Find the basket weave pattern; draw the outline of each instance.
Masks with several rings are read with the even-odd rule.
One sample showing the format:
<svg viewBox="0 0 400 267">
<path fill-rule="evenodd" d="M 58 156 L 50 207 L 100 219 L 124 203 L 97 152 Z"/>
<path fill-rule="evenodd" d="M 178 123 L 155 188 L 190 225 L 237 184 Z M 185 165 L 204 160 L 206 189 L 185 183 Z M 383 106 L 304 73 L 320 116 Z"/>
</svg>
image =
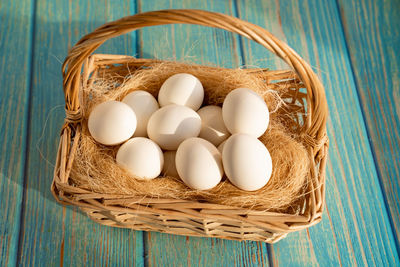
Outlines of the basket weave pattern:
<svg viewBox="0 0 400 267">
<path fill-rule="evenodd" d="M 167 10 L 143 13 L 121 19 L 104 25 L 84 37 L 72 48 L 63 65 L 64 88 L 66 107 L 66 119 L 62 129 L 52 187 L 53 194 L 59 202 L 78 206 L 95 221 L 105 225 L 149 231 L 156 231 L 184 235 L 216 237 L 239 240 L 253 240 L 273 243 L 285 237 L 287 233 L 306 228 L 320 222 L 325 202 L 325 169 L 328 145 L 326 131 L 327 105 L 323 86 L 309 65 L 288 46 L 276 38 L 263 28 L 236 18 L 221 14 L 197 10 Z M 97 75 L 104 77 L 117 73 L 122 77 L 140 67 L 151 64 L 154 60 L 136 59 L 128 56 L 106 55 L 90 55 L 106 40 L 143 27 L 176 23 L 201 25 L 224 29 L 241 35 L 259 43 L 283 59 L 293 69 L 289 71 L 278 71 L 248 70 L 266 81 L 270 88 L 282 85 L 281 80 L 289 88 L 287 95 L 282 96 L 286 102 L 295 127 L 312 160 L 310 164 L 307 193 L 299 202 L 295 214 L 290 214 L 252 210 L 223 205 L 176 199 L 156 199 L 122 195 L 100 194 L 72 185 L 69 179 L 76 151 L 81 135 L 81 122 L 82 116 L 79 97 L 81 88 L 91 85 Z M 300 92 L 300 88 L 305 88 L 307 93 Z"/>
</svg>

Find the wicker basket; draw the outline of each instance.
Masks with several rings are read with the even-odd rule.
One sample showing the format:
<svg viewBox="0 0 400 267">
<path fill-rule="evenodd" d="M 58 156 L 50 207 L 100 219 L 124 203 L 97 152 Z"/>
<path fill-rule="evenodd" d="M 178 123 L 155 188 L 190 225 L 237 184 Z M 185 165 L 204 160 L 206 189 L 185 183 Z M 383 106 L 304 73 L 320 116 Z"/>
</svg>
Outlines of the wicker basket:
<svg viewBox="0 0 400 267">
<path fill-rule="evenodd" d="M 320 222 L 325 202 L 325 169 L 328 145 L 326 131 L 327 105 L 323 86 L 309 65 L 287 45 L 276 38 L 263 28 L 227 15 L 198 10 L 164 10 L 137 14 L 104 25 L 84 37 L 72 48 L 63 65 L 64 88 L 66 107 L 66 119 L 62 129 L 53 183 L 51 189 L 56 199 L 62 203 L 76 205 L 86 212 L 90 218 L 99 223 L 111 226 L 184 235 L 210 237 L 239 240 L 253 240 L 273 243 L 285 237 L 288 233 L 309 227 Z M 96 75 L 117 72 L 124 76 L 124 71 L 138 68 L 154 61 L 125 56 L 107 55 L 90 55 L 106 40 L 143 27 L 175 23 L 186 24 L 194 24 L 219 28 L 242 35 L 259 43 L 284 60 L 294 70 L 286 71 L 255 72 L 273 86 L 272 80 L 284 80 L 290 88 L 291 105 L 298 105 L 307 114 L 302 119 L 301 137 L 312 160 L 309 172 L 308 192 L 299 202 L 297 211 L 293 214 L 260 211 L 193 201 L 170 199 L 156 199 L 122 195 L 99 194 L 73 185 L 69 178 L 73 164 L 74 156 L 81 134 L 80 89 L 84 86 L 89 86 Z M 295 85 L 289 81 L 300 81 L 302 86 Z M 307 93 L 300 91 L 301 87 L 305 88 Z"/>
</svg>

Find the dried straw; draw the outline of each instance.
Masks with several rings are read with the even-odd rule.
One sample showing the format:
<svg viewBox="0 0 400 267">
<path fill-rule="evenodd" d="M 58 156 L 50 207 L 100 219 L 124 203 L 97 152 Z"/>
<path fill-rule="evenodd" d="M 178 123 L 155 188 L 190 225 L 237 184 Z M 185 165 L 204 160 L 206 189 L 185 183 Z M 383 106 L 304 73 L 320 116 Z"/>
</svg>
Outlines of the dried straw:
<svg viewBox="0 0 400 267">
<path fill-rule="evenodd" d="M 310 168 L 309 164 L 310 160 L 307 152 L 289 123 L 281 123 L 287 121 L 287 108 L 281 98 L 288 89 L 284 86 L 275 86 L 273 90 L 269 89 L 264 80 L 248 71 L 236 69 L 211 68 L 202 66 L 185 64 L 173 62 L 162 62 L 139 69 L 127 76 L 118 76 L 118 71 L 114 72 L 100 71 L 90 87 L 83 88 L 80 106 L 83 114 L 82 133 L 76 153 L 71 174 L 71 181 L 74 185 L 97 193 L 114 194 L 120 194 L 138 197 L 162 198 L 191 200 L 261 210 L 285 211 L 302 195 L 307 187 L 306 177 Z M 268 105 L 271 112 L 270 125 L 267 131 L 260 139 L 266 146 L 270 152 L 273 163 L 273 171 L 271 179 L 265 187 L 254 192 L 243 191 L 233 186 L 226 178 L 216 187 L 208 191 L 202 191 L 190 189 L 177 177 L 162 177 L 147 181 L 137 180 L 115 164 L 115 154 L 119 147 L 107 147 L 94 142 L 87 129 L 87 117 L 94 106 L 106 100 L 121 100 L 125 95 L 134 90 L 145 90 L 151 93 L 156 97 L 161 84 L 171 75 L 183 72 L 193 74 L 201 80 L 205 90 L 205 104 L 221 105 L 226 95 L 232 90 L 239 87 L 245 87 L 250 88 L 262 95 Z"/>
</svg>

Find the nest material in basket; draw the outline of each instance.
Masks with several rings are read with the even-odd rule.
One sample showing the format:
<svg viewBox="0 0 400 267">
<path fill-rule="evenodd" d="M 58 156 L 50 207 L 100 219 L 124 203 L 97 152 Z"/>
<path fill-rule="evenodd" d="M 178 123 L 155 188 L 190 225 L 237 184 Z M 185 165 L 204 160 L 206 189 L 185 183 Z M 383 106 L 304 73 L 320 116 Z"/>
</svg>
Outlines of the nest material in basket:
<svg viewBox="0 0 400 267">
<path fill-rule="evenodd" d="M 265 81 L 247 71 L 236 69 L 213 68 L 195 65 L 187 65 L 182 63 L 164 62 L 138 69 L 126 77 L 118 76 L 118 71 L 112 75 L 100 71 L 91 86 L 83 89 L 82 94 L 83 103 L 81 103 L 84 119 L 82 125 L 82 133 L 76 153 L 71 174 L 72 183 L 80 187 L 98 193 L 127 195 L 139 197 L 144 197 L 192 200 L 241 207 L 251 209 L 276 211 L 287 210 L 303 195 L 307 184 L 307 178 L 309 167 L 309 156 L 304 147 L 296 136 L 285 124 L 285 114 L 279 90 L 268 90 Z M 271 112 L 269 129 L 260 139 L 266 146 L 271 154 L 273 165 L 273 173 L 267 185 L 261 189 L 253 192 L 242 191 L 231 184 L 227 178 L 213 189 L 206 191 L 193 190 L 188 187 L 177 177 L 164 177 L 146 181 L 136 179 L 115 164 L 115 156 L 119 146 L 113 147 L 107 147 L 96 143 L 89 133 L 87 127 L 87 119 L 93 106 L 107 100 L 120 100 L 132 90 L 145 90 L 151 93 L 156 97 L 160 87 L 167 78 L 174 74 L 183 72 L 192 74 L 200 79 L 204 87 L 205 93 L 204 104 L 221 105 L 226 95 L 232 90 L 239 87 L 251 88 L 263 96 Z"/>
</svg>

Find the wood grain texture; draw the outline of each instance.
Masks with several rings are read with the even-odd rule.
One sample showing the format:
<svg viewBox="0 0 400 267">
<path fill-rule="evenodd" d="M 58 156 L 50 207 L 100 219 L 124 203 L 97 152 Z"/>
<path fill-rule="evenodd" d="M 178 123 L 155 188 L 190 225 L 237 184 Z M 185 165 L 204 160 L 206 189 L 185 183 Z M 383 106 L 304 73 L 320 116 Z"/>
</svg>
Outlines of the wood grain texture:
<svg viewBox="0 0 400 267">
<path fill-rule="evenodd" d="M 339 0 L 338 2 L 347 43 L 348 51 L 351 61 L 354 76 L 375 159 L 381 184 L 383 188 L 393 227 L 397 240 L 397 247 L 400 251 L 400 140 L 400 58 L 399 50 L 400 44 L 400 1 L 345 1 Z"/>
<path fill-rule="evenodd" d="M 82 36 L 105 22 L 136 12 L 136 0 L 71 1 L 29 0 L 19 1 L 3 0 L 0 5 L 1 28 L 0 33 L 0 82 L 0 137 L 4 144 L 0 161 L 0 204 L 2 212 L 0 218 L 0 266 L 86 266 L 130 266 L 134 265 L 165 266 L 258 266 L 361 265 L 400 266 L 396 243 L 399 238 L 399 134 L 400 97 L 399 88 L 399 8 L 395 1 L 380 2 L 369 0 L 356 2 L 312 0 L 306 1 L 285 0 L 167 1 L 141 1 L 137 3 L 140 11 L 168 8 L 200 8 L 235 15 L 264 27 L 289 44 L 314 66 L 326 87 L 330 114 L 328 123 L 330 142 L 330 156 L 327 168 L 327 208 L 322 223 L 308 230 L 292 234 L 282 241 L 272 246 L 257 242 L 239 242 L 208 238 L 185 237 L 151 232 L 145 233 L 102 226 L 92 222 L 75 208 L 61 206 L 55 202 L 49 191 L 60 127 L 62 123 L 64 102 L 61 87 L 61 63 L 70 47 Z M 259 45 L 222 31 L 198 26 L 176 26 L 154 27 L 141 31 L 136 41 L 136 33 L 108 42 L 99 52 L 133 55 L 137 52 L 140 57 L 186 60 L 202 64 L 213 63 L 220 66 L 235 67 L 242 64 L 281 69 L 286 65 Z M 30 77 L 32 77 L 32 86 L 29 92 Z M 395 233 L 391 230 L 390 219 Z"/>
<path fill-rule="evenodd" d="M 32 4 L 30 0 L 20 1 L 5 0 L 0 3 L 0 19 L 1 23 L 0 36 L 0 136 L 1 143 L 0 176 L 0 266 L 15 266 L 16 260 L 20 223 L 21 204 L 23 191 L 24 171 L 26 156 L 26 141 L 30 76 L 30 66 L 32 38 L 31 32 L 32 24 Z"/>
<path fill-rule="evenodd" d="M 188 237 L 151 232 L 145 233 L 146 263 L 150 266 L 268 266 L 268 253 L 265 244 L 256 242 L 242 242 L 223 240 L 212 238 L 204 238 Z M 221 30 L 197 26 L 174 25 L 148 28 L 140 31 L 139 54 L 144 57 L 183 60 L 203 64 L 211 63 L 227 67 L 237 67 L 240 63 L 240 51 L 238 45 L 238 37 Z M 228 1 L 185 1 L 181 2 L 163 1 L 152 2 L 148 1 L 140 1 L 140 11 L 154 10 L 172 8 L 188 8 L 205 9 L 235 15 L 235 3 Z"/>
<path fill-rule="evenodd" d="M 59 133 L 64 117 L 63 109 L 64 103 L 62 89 L 61 63 L 67 54 L 69 48 L 82 36 L 107 21 L 116 19 L 134 12 L 134 5 L 129 1 L 57 1 L 37 0 L 35 22 L 36 26 L 33 56 L 33 83 L 31 100 L 28 159 L 24 205 L 22 221 L 21 241 L 19 251 L 18 265 L 25 266 L 119 266 L 143 265 L 143 249 L 142 233 L 124 229 L 111 228 L 99 225 L 91 221 L 75 208 L 64 207 L 56 203 L 50 192 L 53 169 L 59 137 Z M 135 44 L 134 35 L 128 35 L 108 43 L 102 51 L 123 54 L 135 54 Z"/>
<path fill-rule="evenodd" d="M 241 1 L 239 8 L 240 17 L 265 27 L 283 39 L 313 66 L 321 78 L 326 90 L 330 114 L 328 129 L 330 141 L 329 159 L 327 169 L 327 209 L 322 223 L 305 231 L 291 235 L 286 239 L 273 246 L 272 261 L 279 265 L 366 265 L 392 266 L 398 262 L 398 255 L 374 164 L 358 99 L 338 10 L 335 1 L 255 1 Z M 265 57 L 265 52 L 254 44 L 244 40 L 245 63 L 270 67 L 278 66 L 282 63 L 276 64 L 277 60 L 268 58 L 267 62 L 261 62 L 256 59 Z"/>
</svg>

